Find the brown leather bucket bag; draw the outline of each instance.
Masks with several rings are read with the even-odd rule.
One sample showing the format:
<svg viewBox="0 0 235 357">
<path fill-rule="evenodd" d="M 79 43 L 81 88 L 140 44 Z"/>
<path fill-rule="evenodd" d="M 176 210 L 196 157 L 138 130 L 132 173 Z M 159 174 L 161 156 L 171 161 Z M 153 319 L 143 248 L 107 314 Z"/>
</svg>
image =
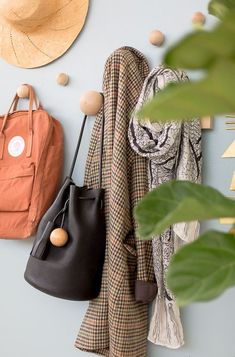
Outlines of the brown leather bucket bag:
<svg viewBox="0 0 235 357">
<path fill-rule="evenodd" d="M 24 110 L 16 111 L 19 99 L 18 95 L 16 94 L 9 110 L 5 116 L 0 117 L 0 238 L 22 239 L 33 235 L 41 218 L 52 202 L 57 192 L 60 183 L 63 163 L 63 131 L 60 123 L 49 115 L 42 107 L 36 97 L 33 87 L 27 84 L 29 91 L 29 110 Z M 35 103 L 36 110 L 32 110 Z"/>
</svg>

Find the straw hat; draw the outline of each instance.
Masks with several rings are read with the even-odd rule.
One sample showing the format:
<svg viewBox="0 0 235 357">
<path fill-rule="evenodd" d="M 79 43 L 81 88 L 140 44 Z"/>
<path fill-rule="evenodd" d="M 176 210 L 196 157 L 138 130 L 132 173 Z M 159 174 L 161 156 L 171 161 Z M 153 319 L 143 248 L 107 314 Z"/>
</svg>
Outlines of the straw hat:
<svg viewBox="0 0 235 357">
<path fill-rule="evenodd" d="M 88 10 L 89 0 L 0 0 L 0 56 L 8 62 L 19 67 L 30 68 L 42 66 L 54 60 L 64 54 L 74 41 L 80 32 L 84 24 Z"/>
</svg>

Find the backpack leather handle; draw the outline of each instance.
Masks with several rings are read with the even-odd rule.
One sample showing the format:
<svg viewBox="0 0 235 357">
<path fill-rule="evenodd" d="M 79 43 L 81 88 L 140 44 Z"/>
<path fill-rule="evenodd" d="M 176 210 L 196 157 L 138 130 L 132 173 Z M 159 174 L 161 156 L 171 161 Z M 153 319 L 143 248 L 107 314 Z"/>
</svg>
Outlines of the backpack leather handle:
<svg viewBox="0 0 235 357">
<path fill-rule="evenodd" d="M 36 95 L 34 90 L 33 87 L 28 84 L 24 84 L 22 85 L 29 87 L 27 88 L 31 87 L 33 91 L 33 101 L 35 105 L 35 107 L 37 110 L 42 109 L 44 108 L 42 107 L 41 103 Z M 16 97 L 14 104 L 12 108 L 12 112 L 16 111 L 17 109 L 18 104 L 20 99 L 21 99 L 18 95 L 17 93 L 16 95 L 17 99 Z M 30 101 L 30 97 L 29 95 L 29 99 Z M 29 92 L 30 94 L 30 89 Z"/>
<path fill-rule="evenodd" d="M 28 120 L 28 136 L 26 153 L 26 157 L 31 157 L 33 138 L 33 106 L 35 103 L 36 109 L 42 109 L 42 107 L 38 99 L 32 86 L 28 84 L 24 84 L 28 87 L 29 91 L 29 99 Z M 16 94 L 10 106 L 10 107 L 3 120 L 2 126 L 0 129 L 0 161 L 3 157 L 3 154 L 5 142 L 5 139 L 4 130 L 6 126 L 7 120 L 12 110 L 12 108 L 14 112 L 17 108 L 17 107 L 20 97 Z"/>
</svg>

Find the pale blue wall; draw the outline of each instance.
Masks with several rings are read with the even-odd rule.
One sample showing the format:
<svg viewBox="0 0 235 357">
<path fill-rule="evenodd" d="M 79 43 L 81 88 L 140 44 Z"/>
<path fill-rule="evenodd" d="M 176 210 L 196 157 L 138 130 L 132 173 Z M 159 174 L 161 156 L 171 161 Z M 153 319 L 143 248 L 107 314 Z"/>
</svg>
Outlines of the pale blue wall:
<svg viewBox="0 0 235 357">
<path fill-rule="evenodd" d="M 167 44 L 171 43 L 191 29 L 191 16 L 194 11 L 206 11 L 206 0 L 115 0 L 92 0 L 88 20 L 85 28 L 78 40 L 65 56 L 46 67 L 32 70 L 19 69 L 0 61 L 1 90 L 0 95 L 0 111 L 5 112 L 18 85 L 27 82 L 35 86 L 44 105 L 55 117 L 60 119 L 64 125 L 66 140 L 66 170 L 70 162 L 81 123 L 82 116 L 79 109 L 79 98 L 82 92 L 91 89 L 101 90 L 103 68 L 107 56 L 118 47 L 128 45 L 136 47 L 146 55 L 152 64 L 159 64 L 165 47 L 161 49 L 155 48 L 148 43 L 147 38 L 150 31 L 155 28 L 159 28 L 167 35 Z M 69 302 L 53 298 L 36 291 L 24 282 L 23 273 L 32 242 L 33 241 L 0 241 L 0 357 L 52 357 L 93 356 L 74 349 L 73 344 L 78 330 L 88 304 L 80 302 Z M 235 329 L 235 290 L 230 290 L 221 298 L 209 304 L 197 304 L 183 310 L 183 316 L 187 345 L 178 351 L 172 351 L 149 344 L 149 357 L 235 357 L 234 333 Z M 204 154 L 205 182 L 219 188 L 229 195 L 228 188 L 234 168 L 234 159 L 220 160 L 221 154 L 233 138 L 233 132 L 224 132 L 224 119 L 216 121 L 214 130 L 204 134 Z M 80 166 L 76 172 L 77 181 L 81 184 L 91 128 L 94 121 L 92 119 L 86 132 L 87 138 L 82 147 L 83 151 L 79 158 Z M 64 88 L 56 85 L 55 78 L 58 72 L 67 72 L 71 77 L 70 85 Z M 208 25 L 212 24 L 214 20 L 209 18 Z"/>
</svg>

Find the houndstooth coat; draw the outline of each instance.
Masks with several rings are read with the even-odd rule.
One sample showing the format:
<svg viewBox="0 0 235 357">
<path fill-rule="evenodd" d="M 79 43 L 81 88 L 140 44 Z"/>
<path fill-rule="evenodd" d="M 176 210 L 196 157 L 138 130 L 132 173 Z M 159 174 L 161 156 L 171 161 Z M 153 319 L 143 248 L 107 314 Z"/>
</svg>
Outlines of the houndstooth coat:
<svg viewBox="0 0 235 357">
<path fill-rule="evenodd" d="M 145 158 L 140 157 L 131 149 L 127 136 L 130 117 L 138 99 L 145 78 L 149 71 L 147 61 L 141 53 L 133 48 L 124 47 L 115 51 L 109 58 L 106 63 L 103 82 L 105 127 L 104 142 L 103 175 L 103 186 L 106 190 L 105 203 L 107 234 L 106 254 L 101 292 L 98 298 L 90 302 L 89 306 L 74 346 L 82 350 L 110 357 L 146 357 L 148 304 L 135 301 L 138 300 L 146 302 L 152 301 L 156 294 L 156 284 L 154 284 L 154 276 L 152 258 L 152 242 L 144 242 L 137 239 L 134 234 L 135 224 L 133 216 L 133 208 L 139 200 L 148 190 L 147 170 Z M 86 168 L 85 183 L 89 186 L 94 187 L 98 186 L 99 153 L 100 143 L 102 114 L 97 117 L 93 130 Z"/>
</svg>

